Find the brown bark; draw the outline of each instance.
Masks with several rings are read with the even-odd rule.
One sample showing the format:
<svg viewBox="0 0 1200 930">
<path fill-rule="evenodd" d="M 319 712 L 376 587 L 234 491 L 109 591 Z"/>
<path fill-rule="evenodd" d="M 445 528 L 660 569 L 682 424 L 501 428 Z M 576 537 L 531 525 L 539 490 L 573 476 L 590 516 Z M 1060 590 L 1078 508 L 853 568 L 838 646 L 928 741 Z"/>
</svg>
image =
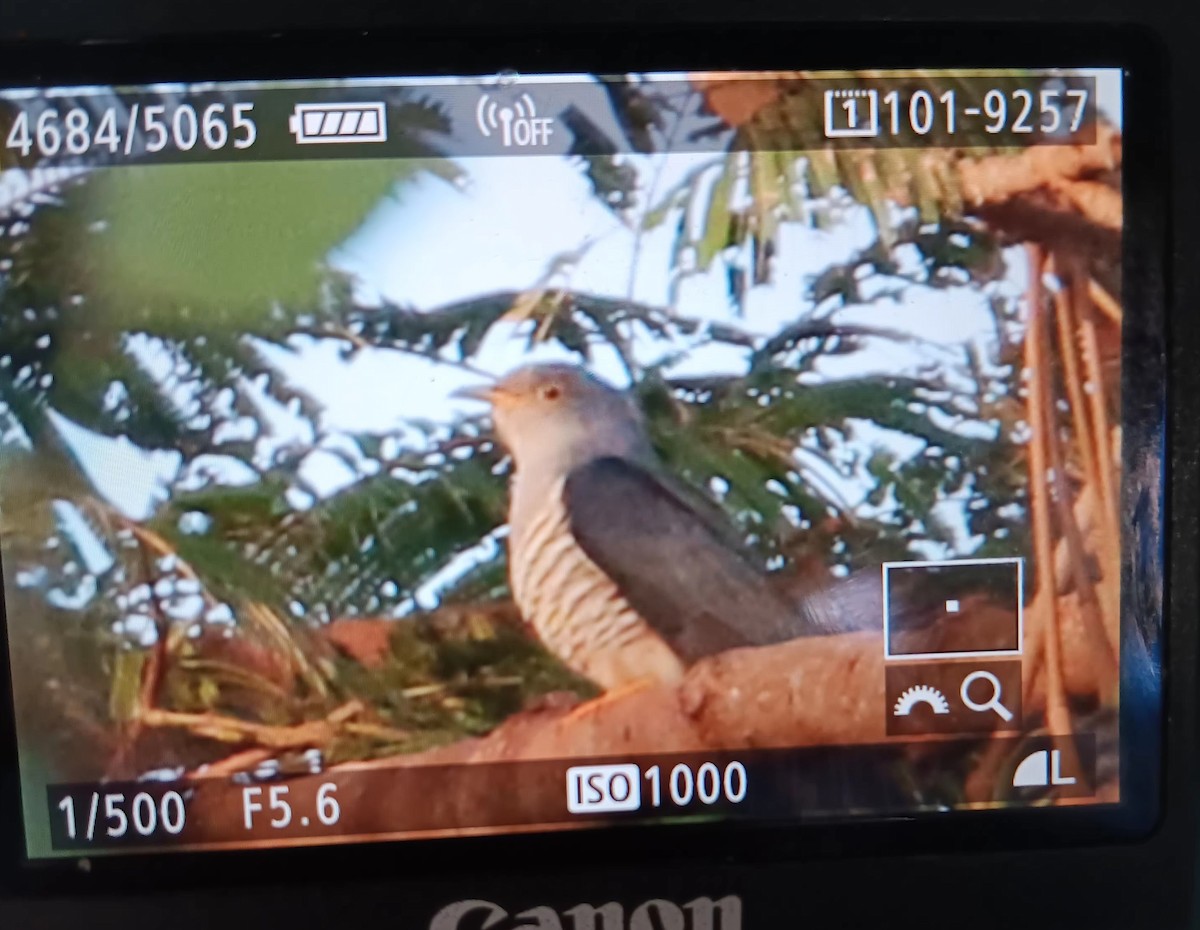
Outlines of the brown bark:
<svg viewBox="0 0 1200 930">
<path fill-rule="evenodd" d="M 394 623 L 373 618 L 340 618 L 328 624 L 322 631 L 326 639 L 340 650 L 366 668 L 376 669 L 383 664 L 390 652 L 391 646 L 391 634 L 394 629 Z"/>
<path fill-rule="evenodd" d="M 1093 526 L 1090 551 L 1100 561 L 1101 569 L 1096 590 L 1104 620 L 1104 630 L 1113 656 L 1120 656 L 1120 621 L 1119 588 L 1121 531 L 1118 519 L 1118 501 L 1119 441 L 1109 427 L 1106 412 L 1109 394 L 1107 381 L 1109 377 L 1119 384 L 1120 350 L 1112 360 L 1115 370 L 1106 365 L 1100 346 L 1097 324 L 1106 320 L 1097 316 L 1095 292 L 1100 290 L 1088 277 L 1081 261 L 1076 260 L 1069 282 L 1071 327 L 1082 343 L 1080 385 L 1090 405 L 1080 408 L 1079 417 L 1089 425 L 1086 435 L 1076 435 L 1076 447 L 1091 443 L 1090 458 L 1093 466 L 1084 489 L 1093 488 L 1093 513 L 1088 515 Z"/>
<path fill-rule="evenodd" d="M 1054 188 L 1075 208 L 1078 213 L 1097 225 L 1115 231 L 1120 231 L 1123 226 L 1123 198 L 1120 190 L 1098 181 L 1081 180 L 1079 181 L 1064 181 L 1054 184 Z"/>
<path fill-rule="evenodd" d="M 1045 344 L 1043 275 L 1044 257 L 1042 250 L 1034 245 L 1026 245 L 1029 261 L 1029 284 L 1026 300 L 1027 334 L 1025 344 L 1025 370 L 1029 380 L 1026 408 L 1031 434 L 1029 445 L 1029 482 L 1031 519 L 1034 542 L 1034 562 L 1038 571 L 1037 588 L 1029 612 L 1033 659 L 1044 663 L 1047 698 L 1048 729 L 1053 734 L 1071 733 L 1071 722 L 1062 678 L 1061 643 L 1059 630 L 1053 555 L 1054 550 L 1049 489 L 1046 479 L 1049 467 L 1047 424 L 1046 412 L 1050 409 L 1050 366 Z"/>
<path fill-rule="evenodd" d="M 1101 693 L 1107 695 L 1115 690 L 1118 678 L 1117 653 L 1109 637 L 1102 604 L 1089 565 L 1089 550 L 1072 502 L 1072 491 L 1067 476 L 1067 453 L 1064 449 L 1066 441 L 1059 424 L 1052 390 L 1043 411 L 1049 466 L 1061 545 L 1065 547 L 1065 566 L 1083 610 L 1087 633 L 1086 645 L 1098 678 L 1102 682 Z M 1064 377 L 1070 387 L 1072 377 L 1079 377 L 1069 361 L 1073 356 L 1070 346 L 1060 344 L 1059 349 L 1064 362 Z M 1048 346 L 1052 339 L 1043 308 L 1038 316 L 1031 316 L 1031 323 L 1035 321 L 1041 331 L 1039 335 Z M 1055 300 L 1054 307 L 1060 325 L 1059 334 L 1070 332 L 1069 317 L 1064 318 L 1065 304 Z M 1087 440 L 1084 435 L 1076 435 L 1075 448 L 1083 447 Z M 1082 399 L 1082 386 L 1076 383 L 1074 392 L 1069 391 L 1073 401 L 1076 394 Z M 1056 269 L 1061 279 L 1063 273 L 1061 267 Z"/>
<path fill-rule="evenodd" d="M 622 690 L 581 705 L 544 705 L 511 718 L 486 736 L 399 758 L 380 760 L 367 766 L 423 765 L 694 751 L 713 748 L 786 747 L 880 742 L 886 738 L 882 635 L 860 633 L 806 638 L 768 647 L 737 649 L 705 659 L 693 666 L 680 685 L 650 685 Z"/>
<path fill-rule="evenodd" d="M 1120 326 L 1123 319 L 1123 313 L 1120 305 L 1096 280 L 1090 280 L 1088 284 L 1088 294 L 1096 308 L 1100 310 L 1110 321 Z"/>
<path fill-rule="evenodd" d="M 1015 154 L 991 155 L 976 159 L 965 159 L 958 164 L 964 200 L 977 206 L 999 203 L 1041 188 L 1058 190 L 1076 210 L 1097 225 L 1120 232 L 1122 226 L 1120 192 L 1096 183 L 1077 180 L 1089 175 L 1111 170 L 1121 163 L 1121 137 L 1111 126 L 1098 125 L 1096 143 L 1087 145 L 1053 146 L 1034 146 Z"/>
<path fill-rule="evenodd" d="M 1007 200 L 984 203 L 969 211 L 1010 242 L 1033 242 L 1041 244 L 1049 251 L 1094 256 L 1113 263 L 1119 259 L 1121 246 L 1121 231 L 1095 224 L 1043 190 L 1033 188 L 1027 193 Z"/>
<path fill-rule="evenodd" d="M 143 711 L 141 721 L 146 728 L 174 727 L 187 730 L 198 736 L 229 743 L 251 743 L 263 748 L 284 749 L 321 745 L 330 741 L 338 726 L 362 713 L 365 708 L 361 702 L 355 700 L 346 703 L 332 712 L 325 718 L 288 726 L 266 725 L 210 713 L 189 713 L 150 708 Z"/>
<path fill-rule="evenodd" d="M 702 72 L 691 75 L 691 82 L 694 88 L 704 96 L 708 109 L 729 126 L 738 127 L 750 121 L 758 112 L 778 99 L 784 86 L 781 79 L 801 77 L 797 72 L 776 72 L 764 73 L 751 78 L 730 79 L 727 74 Z"/>
</svg>

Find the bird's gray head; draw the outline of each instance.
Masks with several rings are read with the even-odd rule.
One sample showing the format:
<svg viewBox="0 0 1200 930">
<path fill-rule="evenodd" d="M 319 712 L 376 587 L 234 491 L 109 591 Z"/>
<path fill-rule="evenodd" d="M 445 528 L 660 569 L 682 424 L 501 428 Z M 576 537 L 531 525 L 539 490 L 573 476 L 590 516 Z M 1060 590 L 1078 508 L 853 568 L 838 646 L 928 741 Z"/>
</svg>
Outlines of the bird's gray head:
<svg viewBox="0 0 1200 930">
<path fill-rule="evenodd" d="M 597 457 L 612 456 L 641 459 L 650 453 L 639 411 L 628 396 L 577 366 L 558 363 L 531 365 L 516 369 L 492 385 L 460 391 L 460 395 L 490 402 L 498 438 L 513 456 L 518 470 L 563 473 Z"/>
</svg>

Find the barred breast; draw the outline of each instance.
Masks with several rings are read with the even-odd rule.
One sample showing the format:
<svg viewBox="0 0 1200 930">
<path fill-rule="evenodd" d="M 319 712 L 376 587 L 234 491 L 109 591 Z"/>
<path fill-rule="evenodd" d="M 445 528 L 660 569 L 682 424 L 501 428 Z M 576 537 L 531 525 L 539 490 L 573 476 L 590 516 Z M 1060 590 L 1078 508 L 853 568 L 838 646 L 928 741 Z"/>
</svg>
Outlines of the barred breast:
<svg viewBox="0 0 1200 930">
<path fill-rule="evenodd" d="M 643 618 L 627 602 L 614 582 L 592 561 L 572 537 L 563 498 L 562 480 L 542 497 L 544 504 L 511 522 L 509 566 L 511 588 L 519 610 L 549 650 L 573 670 L 608 690 L 644 680 L 669 682 L 681 679 L 685 664 Z"/>
</svg>

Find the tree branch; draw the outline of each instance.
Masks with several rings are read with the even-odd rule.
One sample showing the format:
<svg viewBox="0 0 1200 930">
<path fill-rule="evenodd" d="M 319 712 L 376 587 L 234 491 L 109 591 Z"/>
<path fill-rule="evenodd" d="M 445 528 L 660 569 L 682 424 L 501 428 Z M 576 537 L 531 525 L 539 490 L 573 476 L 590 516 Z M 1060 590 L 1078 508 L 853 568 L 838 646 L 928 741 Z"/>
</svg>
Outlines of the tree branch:
<svg viewBox="0 0 1200 930">
<path fill-rule="evenodd" d="M 1031 146 L 1016 154 L 1000 154 L 971 159 L 963 159 L 958 165 L 964 199 L 977 206 L 998 203 L 1043 187 L 1062 187 L 1065 183 L 1112 170 L 1121 164 L 1122 156 L 1121 135 L 1112 127 L 1101 123 L 1096 129 L 1097 137 L 1095 144 L 1079 145 Z M 1113 218 L 1104 206 L 1090 215 L 1084 211 L 1086 197 L 1081 197 L 1078 206 L 1092 222 L 1110 229 L 1120 229 L 1119 213 L 1114 227 Z"/>
<path fill-rule="evenodd" d="M 267 725 L 211 713 L 189 713 L 150 708 L 143 712 L 142 721 L 145 727 L 184 729 L 195 735 L 223 742 L 236 743 L 251 743 L 261 748 L 278 750 L 323 745 L 331 740 L 338 728 L 364 712 L 365 706 L 361 701 L 352 700 L 334 710 L 325 718 L 288 726 Z"/>
<path fill-rule="evenodd" d="M 488 735 L 410 755 L 353 764 L 356 768 L 605 756 L 627 753 L 661 753 L 751 747 L 794 747 L 882 742 L 885 738 L 883 650 L 879 633 L 851 633 L 822 637 L 809 637 L 767 647 L 735 649 L 701 661 L 691 668 L 680 685 L 654 685 L 618 692 L 573 707 L 551 702 L 508 719 Z"/>
</svg>

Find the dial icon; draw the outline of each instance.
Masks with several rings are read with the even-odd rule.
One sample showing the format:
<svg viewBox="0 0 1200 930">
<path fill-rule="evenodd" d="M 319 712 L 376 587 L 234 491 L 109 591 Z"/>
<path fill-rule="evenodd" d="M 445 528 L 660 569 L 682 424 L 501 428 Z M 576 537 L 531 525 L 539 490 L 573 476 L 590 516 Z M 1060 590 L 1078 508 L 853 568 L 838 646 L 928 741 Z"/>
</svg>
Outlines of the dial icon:
<svg viewBox="0 0 1200 930">
<path fill-rule="evenodd" d="M 909 716 L 918 704 L 926 704 L 931 708 L 934 714 L 945 715 L 950 713 L 949 703 L 943 693 L 937 689 L 928 685 L 921 684 L 910 687 L 902 693 L 897 701 L 893 712 L 895 716 Z"/>
</svg>

